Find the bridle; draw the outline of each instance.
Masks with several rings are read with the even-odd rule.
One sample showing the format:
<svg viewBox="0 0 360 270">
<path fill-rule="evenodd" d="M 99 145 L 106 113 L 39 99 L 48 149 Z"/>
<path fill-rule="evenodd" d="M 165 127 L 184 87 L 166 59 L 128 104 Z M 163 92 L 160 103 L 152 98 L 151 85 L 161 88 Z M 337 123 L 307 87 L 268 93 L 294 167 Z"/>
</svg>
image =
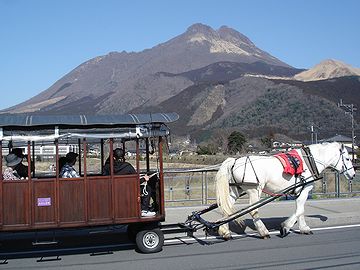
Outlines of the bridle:
<svg viewBox="0 0 360 270">
<path fill-rule="evenodd" d="M 317 169 L 316 163 L 323 164 L 321 165 L 326 166 L 323 162 L 314 159 L 309 148 L 307 147 L 303 147 L 303 149 L 307 158 L 307 165 L 310 165 L 310 169 L 312 174 L 317 177 L 319 176 L 319 173 Z M 341 159 L 342 163 L 342 167 L 339 173 L 342 174 L 354 168 L 352 165 L 349 169 L 347 166 L 346 166 L 344 154 L 345 154 L 345 151 L 343 151 L 343 145 L 341 149 L 339 149 L 340 154 L 335 164 L 336 165 L 327 165 L 328 166 L 336 170 L 338 170 L 337 167 Z"/>
<path fill-rule="evenodd" d="M 341 174 L 345 173 L 345 172 L 350 170 L 354 168 L 352 165 L 349 169 L 346 165 L 345 160 L 344 154 L 346 153 L 341 149 L 339 149 L 340 153 L 339 157 L 336 163 L 333 167 L 335 170 L 337 166 L 340 161 L 341 158 L 342 162 L 342 171 L 338 172 Z"/>
</svg>

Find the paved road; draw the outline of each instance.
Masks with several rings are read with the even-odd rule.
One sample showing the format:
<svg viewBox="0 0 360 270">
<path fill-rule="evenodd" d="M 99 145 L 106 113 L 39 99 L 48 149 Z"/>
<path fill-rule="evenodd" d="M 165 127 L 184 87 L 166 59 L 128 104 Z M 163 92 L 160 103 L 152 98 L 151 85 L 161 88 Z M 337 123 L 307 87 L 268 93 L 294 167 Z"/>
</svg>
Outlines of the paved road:
<svg viewBox="0 0 360 270">
<path fill-rule="evenodd" d="M 296 230 L 285 238 L 278 237 L 277 226 L 294 210 L 293 202 L 274 202 L 262 208 L 261 212 L 265 222 L 271 230 L 272 237 L 268 240 L 262 240 L 253 232 L 251 222 L 246 215 L 246 229 L 232 228 L 240 235 L 231 241 L 224 241 L 211 237 L 205 239 L 200 231 L 197 235 L 197 240 L 175 239 L 167 239 L 163 251 L 156 254 L 138 254 L 131 245 L 119 246 L 114 246 L 108 249 L 114 251 L 107 254 L 90 256 L 90 251 L 79 255 L 73 254 L 64 256 L 58 261 L 37 262 L 38 258 L 10 259 L 6 265 L 0 265 L 0 269 L 130 269 L 249 269 L 319 269 L 323 268 L 354 269 L 360 269 L 360 253 L 359 249 L 360 241 L 360 198 L 352 199 L 309 201 L 307 208 L 307 221 L 314 230 L 314 234 L 306 236 L 297 234 Z M 198 208 L 167 208 L 167 222 L 182 222 L 189 213 Z M 218 212 L 214 211 L 206 217 L 211 220 L 219 216 Z M 350 226 L 338 228 L 332 226 L 348 225 Z"/>
<path fill-rule="evenodd" d="M 360 198 L 346 198 L 342 199 L 311 200 L 307 200 L 305 208 L 306 221 L 310 227 L 325 227 L 329 226 L 360 223 Z M 272 202 L 260 208 L 260 216 L 269 229 L 278 229 L 281 222 L 283 221 L 295 211 L 295 201 L 286 201 Z M 186 208 L 166 208 L 166 222 L 169 223 L 184 222 L 187 216 L 192 212 L 205 208 L 203 207 L 190 207 Z M 246 226 L 245 228 L 235 228 L 234 225 L 232 229 L 240 233 L 253 231 L 254 229 L 252 222 L 249 215 L 245 215 L 243 219 L 244 219 Z M 219 210 L 216 209 L 205 215 L 203 217 L 211 221 L 215 221 L 221 217 Z M 240 204 L 235 207 L 240 210 L 247 205 Z"/>
<path fill-rule="evenodd" d="M 96 256 L 91 256 L 87 254 L 63 256 L 61 261 L 36 262 L 35 258 L 11 260 L 7 265 L 1 265 L 0 269 L 61 269 L 65 270 L 76 269 L 84 269 L 91 270 L 100 269 L 104 270 L 117 269 L 137 270 L 144 269 L 170 270 L 191 269 L 291 269 L 360 269 L 360 227 L 318 230 L 312 235 L 301 235 L 293 233 L 285 238 L 274 236 L 268 240 L 264 240 L 249 236 L 235 239 L 230 241 L 206 240 L 185 244 L 167 244 L 161 253 L 144 255 L 136 253 L 133 249 L 120 250 L 108 255 Z"/>
</svg>

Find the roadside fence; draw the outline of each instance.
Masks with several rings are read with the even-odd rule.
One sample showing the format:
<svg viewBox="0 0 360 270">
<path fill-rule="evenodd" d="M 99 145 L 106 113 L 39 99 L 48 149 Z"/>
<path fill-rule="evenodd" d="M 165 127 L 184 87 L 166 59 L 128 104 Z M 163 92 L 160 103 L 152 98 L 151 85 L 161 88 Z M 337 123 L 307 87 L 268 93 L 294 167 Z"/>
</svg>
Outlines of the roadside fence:
<svg viewBox="0 0 360 270">
<path fill-rule="evenodd" d="M 216 201 L 215 186 L 215 176 L 219 167 L 215 165 L 210 167 L 200 169 L 176 170 L 165 170 L 164 174 L 165 190 L 165 202 L 167 206 L 184 206 L 205 205 L 213 203 Z M 342 175 L 335 171 L 327 170 L 323 174 L 323 178 L 315 183 L 315 185 L 309 197 L 313 199 L 328 198 L 351 197 L 355 197 L 360 195 L 360 175 L 356 175 L 354 179 L 348 180 Z"/>
</svg>

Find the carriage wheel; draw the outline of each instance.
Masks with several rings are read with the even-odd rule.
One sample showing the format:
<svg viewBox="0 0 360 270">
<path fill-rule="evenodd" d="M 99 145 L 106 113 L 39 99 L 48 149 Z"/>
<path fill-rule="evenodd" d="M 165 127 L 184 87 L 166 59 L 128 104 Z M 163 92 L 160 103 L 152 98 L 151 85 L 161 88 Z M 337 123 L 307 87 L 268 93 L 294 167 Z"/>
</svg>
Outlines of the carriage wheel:
<svg viewBox="0 0 360 270">
<path fill-rule="evenodd" d="M 140 252 L 145 253 L 155 253 L 161 251 L 164 243 L 164 237 L 163 232 L 158 228 L 154 228 L 156 229 L 147 229 L 139 231 L 136 236 L 136 244 Z"/>
</svg>

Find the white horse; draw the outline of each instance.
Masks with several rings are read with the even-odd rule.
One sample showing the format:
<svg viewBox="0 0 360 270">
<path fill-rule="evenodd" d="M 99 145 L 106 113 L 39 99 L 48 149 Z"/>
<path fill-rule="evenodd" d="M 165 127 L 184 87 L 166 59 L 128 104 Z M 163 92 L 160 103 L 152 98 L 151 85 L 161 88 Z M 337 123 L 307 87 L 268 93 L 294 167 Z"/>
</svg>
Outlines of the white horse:
<svg viewBox="0 0 360 270">
<path fill-rule="evenodd" d="M 234 158 L 227 158 L 222 164 L 216 176 L 216 187 L 217 203 L 225 218 L 233 213 L 233 206 L 238 197 L 243 191 L 248 194 L 250 205 L 259 201 L 263 189 L 275 193 L 301 181 L 293 175 L 283 173 L 283 167 L 280 161 L 274 156 L 248 156 L 236 159 Z M 302 153 L 301 148 L 296 150 L 303 161 L 303 165 L 304 171 L 301 176 L 308 181 L 313 180 L 316 174 L 321 172 L 326 168 L 331 167 L 339 172 L 344 174 L 347 179 L 353 178 L 355 174 L 353 166 L 348 153 L 344 145 L 337 142 L 330 143 L 316 144 L 308 146 L 306 154 Z M 311 233 L 310 227 L 306 224 L 304 216 L 304 205 L 313 186 L 312 182 L 301 188 L 297 188 L 294 193 L 298 196 L 296 200 L 296 212 L 281 224 L 281 232 L 282 236 L 288 234 L 293 225 L 298 221 L 300 233 L 307 234 Z M 269 231 L 259 217 L 258 208 L 250 212 L 255 226 L 260 236 L 265 239 L 269 237 Z M 227 240 L 231 237 L 228 223 L 219 227 L 219 234 Z M 312 163 L 307 163 L 312 160 Z"/>
</svg>

